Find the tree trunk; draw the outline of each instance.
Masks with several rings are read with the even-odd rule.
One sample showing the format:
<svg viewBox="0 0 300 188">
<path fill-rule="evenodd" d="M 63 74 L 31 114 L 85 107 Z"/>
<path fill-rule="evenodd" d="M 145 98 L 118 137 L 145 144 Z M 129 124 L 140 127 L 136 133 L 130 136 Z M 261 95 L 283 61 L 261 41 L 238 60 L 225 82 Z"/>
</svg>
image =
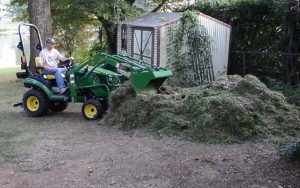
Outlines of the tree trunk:
<svg viewBox="0 0 300 188">
<path fill-rule="evenodd" d="M 287 55 L 287 57 L 285 60 L 285 79 L 286 83 L 292 84 L 292 85 L 296 84 L 298 80 L 297 77 L 297 64 L 298 66 L 296 59 L 291 55 Z M 287 54 L 291 54 L 294 53 L 294 46 L 295 40 L 294 42 L 295 27 L 292 23 L 288 23 L 287 26 L 286 32 L 288 36 L 288 47 Z"/>
<path fill-rule="evenodd" d="M 167 0 L 162 0 L 158 6 L 151 11 L 152 12 L 159 12 L 162 7 L 169 1 Z"/>
<path fill-rule="evenodd" d="M 103 30 L 102 26 L 98 26 L 99 31 L 98 32 L 98 37 L 100 48 L 101 49 L 103 49 L 104 44 L 103 43 Z"/>
<path fill-rule="evenodd" d="M 29 19 L 31 23 L 35 25 L 39 28 L 42 42 L 45 46 L 45 42 L 47 38 L 52 37 L 52 21 L 51 17 L 50 0 L 28 0 Z M 36 48 L 36 47 L 38 43 L 38 37 L 33 29 L 30 29 L 30 59 L 29 68 L 34 74 L 35 72 L 35 65 L 34 61 L 37 56 L 39 55 L 39 51 Z"/>
<path fill-rule="evenodd" d="M 109 48 L 111 54 L 116 54 L 117 52 L 117 31 L 112 31 L 114 32 L 109 31 L 105 28 L 107 36 Z"/>
<path fill-rule="evenodd" d="M 117 52 L 117 26 L 112 23 L 108 20 L 107 20 L 100 16 L 98 16 L 98 20 L 101 22 L 104 29 L 105 30 L 108 42 L 109 49 L 111 54 L 116 54 Z"/>
</svg>

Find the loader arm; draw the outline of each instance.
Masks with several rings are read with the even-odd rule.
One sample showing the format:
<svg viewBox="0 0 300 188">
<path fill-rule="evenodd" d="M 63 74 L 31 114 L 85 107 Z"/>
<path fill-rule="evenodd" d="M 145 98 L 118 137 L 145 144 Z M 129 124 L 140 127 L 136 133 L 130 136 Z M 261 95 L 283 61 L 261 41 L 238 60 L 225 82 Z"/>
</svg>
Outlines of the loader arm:
<svg viewBox="0 0 300 188">
<path fill-rule="evenodd" d="M 137 93 L 138 93 L 149 88 L 153 88 L 157 90 L 163 83 L 168 77 L 172 76 L 172 72 L 166 68 L 157 67 L 145 64 L 141 61 L 131 57 L 122 55 L 110 55 L 103 53 L 99 53 L 88 60 L 78 65 L 71 69 L 68 73 L 70 76 L 74 77 L 74 81 L 71 81 L 70 87 L 74 94 L 77 91 L 75 90 L 82 89 L 83 83 L 89 83 L 89 86 L 83 88 L 90 88 L 94 87 L 93 84 L 100 85 L 104 83 L 99 83 L 99 77 L 95 76 L 95 74 L 103 77 L 111 79 L 118 78 L 121 83 L 110 84 L 110 82 L 106 82 L 107 87 L 111 89 L 106 92 L 108 93 L 120 86 L 122 86 L 127 79 L 133 88 Z M 88 66 L 84 72 L 83 69 Z M 79 75 L 80 72 L 82 72 L 80 76 Z"/>
</svg>

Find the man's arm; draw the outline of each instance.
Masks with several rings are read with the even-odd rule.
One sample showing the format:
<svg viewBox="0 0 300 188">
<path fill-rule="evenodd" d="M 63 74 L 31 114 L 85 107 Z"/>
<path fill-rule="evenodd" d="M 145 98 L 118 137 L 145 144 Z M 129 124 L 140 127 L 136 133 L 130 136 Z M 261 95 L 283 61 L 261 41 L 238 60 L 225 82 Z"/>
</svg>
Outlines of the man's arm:
<svg viewBox="0 0 300 188">
<path fill-rule="evenodd" d="M 67 58 L 63 56 L 56 50 L 57 58 L 59 60 L 63 62 L 69 59 L 70 58 Z"/>
</svg>

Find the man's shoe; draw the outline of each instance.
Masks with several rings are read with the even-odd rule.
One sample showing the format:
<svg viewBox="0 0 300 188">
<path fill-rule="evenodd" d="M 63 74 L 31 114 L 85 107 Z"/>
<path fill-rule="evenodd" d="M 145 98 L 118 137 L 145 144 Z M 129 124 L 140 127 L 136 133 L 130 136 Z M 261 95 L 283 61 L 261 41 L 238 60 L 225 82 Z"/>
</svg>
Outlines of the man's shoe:
<svg viewBox="0 0 300 188">
<path fill-rule="evenodd" d="M 67 88 L 65 88 L 67 87 L 63 88 L 60 90 L 60 94 L 62 94 L 66 92 Z"/>
</svg>

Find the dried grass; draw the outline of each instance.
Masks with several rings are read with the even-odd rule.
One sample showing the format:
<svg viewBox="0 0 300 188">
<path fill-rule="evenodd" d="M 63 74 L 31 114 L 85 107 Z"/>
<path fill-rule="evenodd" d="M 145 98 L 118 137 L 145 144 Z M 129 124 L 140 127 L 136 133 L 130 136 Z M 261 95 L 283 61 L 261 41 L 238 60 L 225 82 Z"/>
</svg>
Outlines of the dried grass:
<svg viewBox="0 0 300 188">
<path fill-rule="evenodd" d="M 251 140 L 258 138 L 284 139 L 288 137 L 295 137 L 300 135 L 298 127 L 300 123 L 299 115 L 299 111 L 294 108 L 286 102 L 285 98 L 282 94 L 270 90 L 254 76 L 248 75 L 243 78 L 235 75 L 221 78 L 209 85 L 199 87 L 187 88 L 176 88 L 165 86 L 161 87 L 159 94 L 134 94 L 132 89 L 128 88 L 121 88 L 111 95 L 111 108 L 104 120 L 110 125 L 116 125 L 126 130 L 134 129 L 140 127 L 145 127 L 161 135 L 174 135 L 181 136 L 186 139 L 201 142 L 228 143 L 240 141 Z"/>
</svg>

